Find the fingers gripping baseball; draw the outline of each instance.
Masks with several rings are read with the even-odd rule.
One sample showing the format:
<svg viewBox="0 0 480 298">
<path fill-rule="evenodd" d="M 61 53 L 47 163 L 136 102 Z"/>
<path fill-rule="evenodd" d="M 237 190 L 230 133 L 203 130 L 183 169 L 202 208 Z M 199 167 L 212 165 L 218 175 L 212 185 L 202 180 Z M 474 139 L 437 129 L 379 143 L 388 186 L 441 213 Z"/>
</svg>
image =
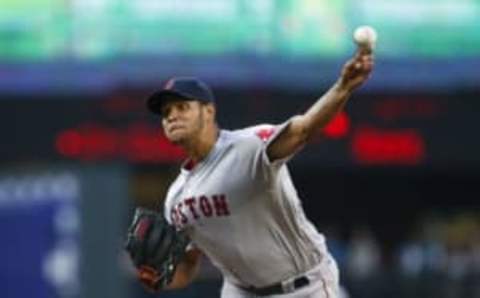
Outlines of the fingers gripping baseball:
<svg viewBox="0 0 480 298">
<path fill-rule="evenodd" d="M 343 84 L 348 90 L 352 90 L 358 87 L 365 82 L 368 78 L 372 70 L 374 65 L 373 54 L 367 54 L 359 50 L 355 56 L 349 61 L 345 65 L 343 69 L 341 79 Z"/>
<path fill-rule="evenodd" d="M 353 58 L 346 63 L 343 68 L 340 83 L 348 90 L 354 90 L 364 83 L 369 78 L 374 66 L 374 49 L 377 37 L 375 30 L 372 27 L 364 26 L 355 30 L 354 36 L 354 40 L 357 45 L 357 51 Z"/>
</svg>

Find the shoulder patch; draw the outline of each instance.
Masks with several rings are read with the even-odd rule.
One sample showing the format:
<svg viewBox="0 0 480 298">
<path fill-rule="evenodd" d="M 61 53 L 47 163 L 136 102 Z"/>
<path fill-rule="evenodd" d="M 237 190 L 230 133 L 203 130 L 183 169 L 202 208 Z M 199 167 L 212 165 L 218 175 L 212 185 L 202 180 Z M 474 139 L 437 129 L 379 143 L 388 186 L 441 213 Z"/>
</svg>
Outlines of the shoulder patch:
<svg viewBox="0 0 480 298">
<path fill-rule="evenodd" d="M 265 142 L 269 140 L 271 136 L 275 133 L 276 130 L 274 126 L 265 126 L 260 128 L 259 127 L 256 131 L 255 129 L 255 135 Z"/>
</svg>

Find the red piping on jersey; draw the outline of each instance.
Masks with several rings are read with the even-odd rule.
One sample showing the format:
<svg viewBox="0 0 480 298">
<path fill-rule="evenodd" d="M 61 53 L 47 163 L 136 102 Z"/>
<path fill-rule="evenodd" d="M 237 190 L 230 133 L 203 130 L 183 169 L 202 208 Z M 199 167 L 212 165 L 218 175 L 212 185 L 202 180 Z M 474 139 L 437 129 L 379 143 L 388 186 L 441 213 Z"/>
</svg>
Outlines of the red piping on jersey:
<svg viewBox="0 0 480 298">
<path fill-rule="evenodd" d="M 184 165 L 184 169 L 188 170 L 189 171 L 194 170 L 192 169 L 196 166 L 197 162 L 196 162 L 192 159 L 190 159 L 186 161 Z"/>
</svg>

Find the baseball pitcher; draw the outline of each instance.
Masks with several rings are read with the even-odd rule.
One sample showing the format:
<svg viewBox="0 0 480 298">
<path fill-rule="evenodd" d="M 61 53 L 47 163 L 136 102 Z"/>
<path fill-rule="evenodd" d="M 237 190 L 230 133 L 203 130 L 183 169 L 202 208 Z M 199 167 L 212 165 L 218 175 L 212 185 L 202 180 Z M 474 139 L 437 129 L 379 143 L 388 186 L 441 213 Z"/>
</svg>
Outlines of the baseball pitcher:
<svg viewBox="0 0 480 298">
<path fill-rule="evenodd" d="M 160 116 L 165 135 L 171 142 L 180 146 L 187 152 L 188 158 L 181 167 L 179 175 L 169 188 L 162 212 L 152 212 L 138 209 L 129 234 L 127 248 L 138 270 L 140 279 L 145 286 L 153 290 L 173 289 L 187 286 L 197 273 L 201 256 L 207 256 L 224 276 L 221 298 L 279 297 L 288 298 L 338 298 L 339 277 L 337 267 L 327 248 L 324 237 L 306 217 L 287 167 L 287 161 L 307 144 L 310 138 L 326 125 L 343 107 L 354 90 L 366 81 L 373 67 L 373 54 L 370 47 L 360 47 L 353 58 L 345 64 L 336 83 L 303 114 L 294 116 L 279 125 L 264 124 L 232 131 L 220 129 L 216 121 L 215 99 L 211 89 L 203 82 L 193 77 L 177 77 L 168 81 L 162 89 L 153 93 L 147 100 L 147 106 L 150 111 Z"/>
</svg>

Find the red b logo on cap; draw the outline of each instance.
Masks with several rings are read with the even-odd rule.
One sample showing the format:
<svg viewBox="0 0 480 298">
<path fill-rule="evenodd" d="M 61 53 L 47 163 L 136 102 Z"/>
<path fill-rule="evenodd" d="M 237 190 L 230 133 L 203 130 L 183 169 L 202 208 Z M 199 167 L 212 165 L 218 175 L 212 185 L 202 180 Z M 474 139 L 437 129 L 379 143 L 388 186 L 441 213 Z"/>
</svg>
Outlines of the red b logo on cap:
<svg viewBox="0 0 480 298">
<path fill-rule="evenodd" d="M 174 79 L 169 79 L 171 80 L 168 80 L 164 87 L 164 89 L 167 89 L 168 90 L 172 88 L 174 84 Z"/>
</svg>

